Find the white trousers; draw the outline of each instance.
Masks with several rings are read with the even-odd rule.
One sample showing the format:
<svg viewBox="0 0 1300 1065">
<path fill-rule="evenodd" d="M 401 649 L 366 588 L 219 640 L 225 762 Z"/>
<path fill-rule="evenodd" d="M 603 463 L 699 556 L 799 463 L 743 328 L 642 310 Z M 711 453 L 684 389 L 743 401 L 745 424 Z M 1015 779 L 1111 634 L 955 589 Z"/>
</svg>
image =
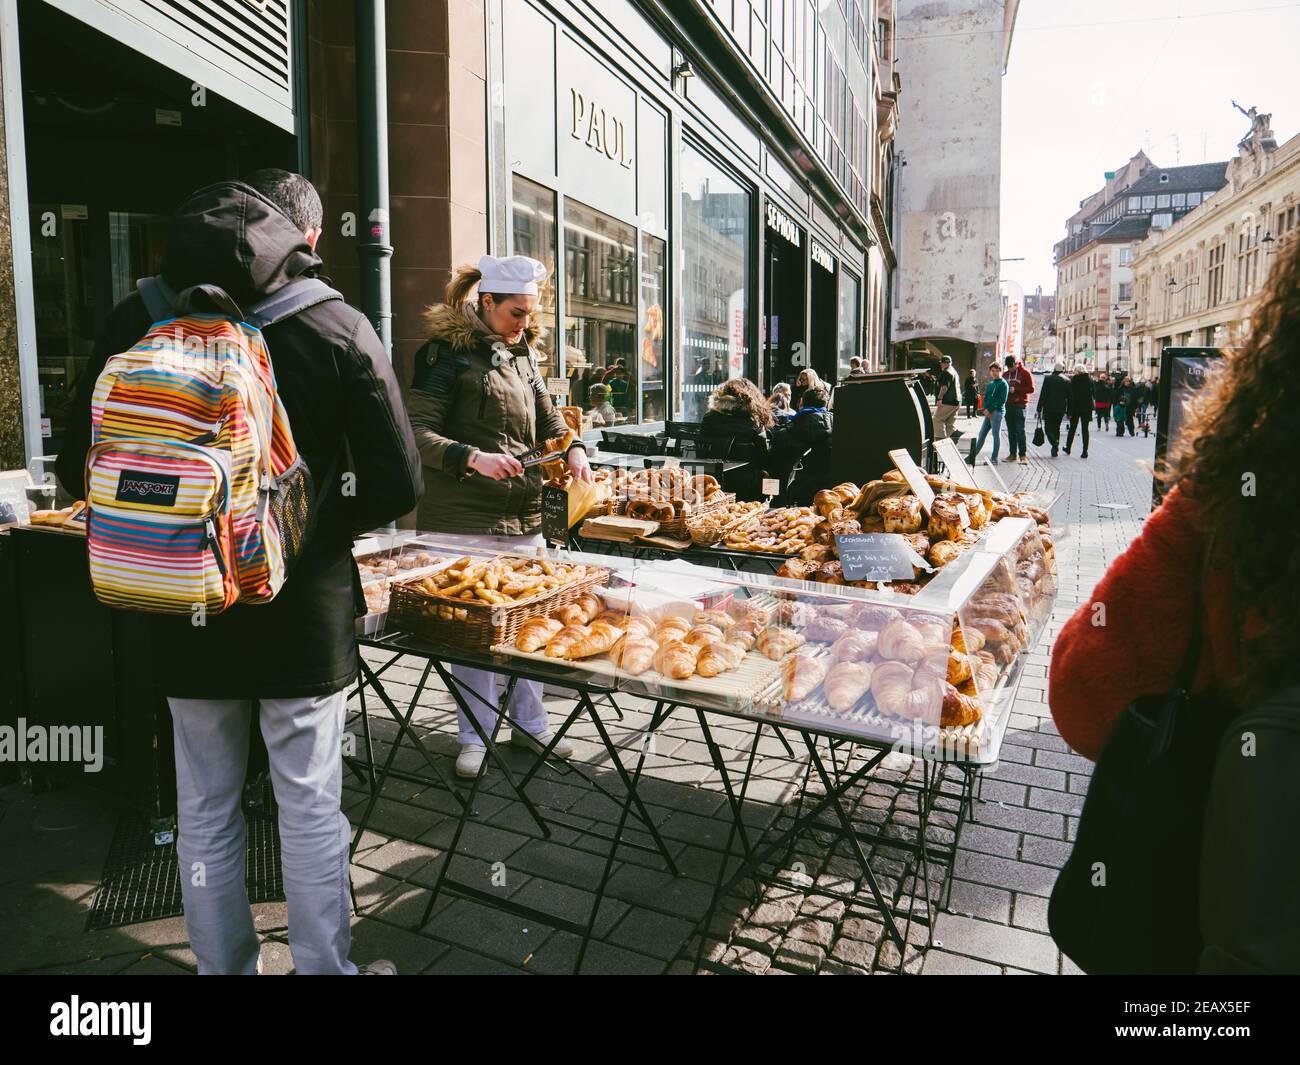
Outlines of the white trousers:
<svg viewBox="0 0 1300 1065">
<path fill-rule="evenodd" d="M 269 756 L 270 771 L 278 809 L 283 881 L 288 907 L 288 939 L 297 974 L 356 974 L 349 959 L 350 925 L 348 862 L 350 826 L 340 807 L 342 769 L 341 748 L 346 692 L 326 696 L 258 700 L 260 725 Z M 179 835 L 177 846 L 186 924 L 200 974 L 256 974 L 259 949 L 246 889 L 245 852 L 246 826 L 240 802 L 247 764 L 251 700 L 169 699 L 175 734 Z"/>
</svg>

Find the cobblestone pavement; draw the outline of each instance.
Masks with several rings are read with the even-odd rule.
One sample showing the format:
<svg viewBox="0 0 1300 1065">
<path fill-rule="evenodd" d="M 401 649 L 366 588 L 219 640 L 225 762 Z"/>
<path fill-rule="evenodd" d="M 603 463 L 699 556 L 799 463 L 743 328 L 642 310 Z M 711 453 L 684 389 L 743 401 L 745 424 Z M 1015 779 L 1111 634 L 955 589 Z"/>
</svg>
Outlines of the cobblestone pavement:
<svg viewBox="0 0 1300 1065">
<path fill-rule="evenodd" d="M 800 839 L 777 867 L 736 884 L 705 929 L 704 957 L 749 973 L 1069 973 L 1075 971 L 1046 934 L 1046 898 L 1073 835 L 1092 766 L 1066 748 L 1053 726 L 1045 701 L 1050 641 L 1112 560 L 1136 534 L 1149 508 L 1151 440 L 1094 436 L 1090 458 L 1032 456 L 1028 466 L 1001 465 L 1008 487 L 1060 491 L 1053 521 L 1069 531 L 1058 543 L 1059 599 L 1047 634 L 1029 661 L 998 765 L 985 776 L 973 823 L 963 828 L 948 911 L 937 912 L 931 946 L 922 923 L 910 924 L 906 957 L 882 937 L 881 921 L 848 854 L 827 835 Z M 440 897 L 428 925 L 418 927 L 454 827 L 453 802 L 445 791 L 390 779 L 351 869 L 361 915 L 354 919 L 354 959 L 393 958 L 403 973 L 568 972 L 578 949 L 575 935 L 465 898 Z M 641 794 L 681 873 L 673 878 L 656 854 L 621 849 L 583 971 L 624 973 L 691 972 L 730 823 L 727 799 L 697 719 L 680 710 L 660 730 L 648 759 Z M 617 805 L 577 777 L 545 771 L 528 790 L 557 823 L 552 840 L 543 841 L 494 768 L 452 872 L 492 894 L 573 920 L 585 920 L 605 859 L 605 840 L 617 819 Z M 92 827 L 0 885 L 0 906 L 18 921 L 0 971 L 193 972 L 193 960 L 180 918 L 96 934 L 81 931 L 107 838 L 106 826 Z M 921 765 L 893 754 L 850 795 L 855 819 L 902 845 L 915 839 L 919 823 L 916 797 Z M 779 829 L 787 822 L 808 759 L 790 760 L 770 732 L 763 733 L 744 810 L 746 825 Z M 925 906 L 910 902 L 920 871 L 906 848 L 877 844 L 871 859 L 897 911 L 926 916 Z M 449 774 L 456 740 L 445 693 L 435 688 L 415 716 L 414 725 Z M 283 904 L 255 906 L 266 972 L 290 971 Z M 575 726 L 576 763 L 615 795 L 622 791 L 591 723 Z M 719 720 L 714 732 L 728 765 L 741 766 L 753 742 L 753 724 Z M 649 717 L 646 703 L 620 699 L 626 720 L 602 714 L 617 742 L 626 744 Z M 951 842 L 956 815 L 941 810 L 932 816 L 927 840 L 938 847 Z M 419 674 L 409 668 L 391 674 L 393 699 L 404 709 Z M 343 803 L 357 823 L 368 796 L 351 776 Z M 417 773 L 424 764 L 417 751 L 399 746 L 394 764 Z M 394 730 L 372 715 L 381 762 Z M 34 801 L 6 788 L 3 798 L 19 807 Z M 531 761 L 525 753 L 505 755 L 521 772 Z M 553 722 L 566 703 L 550 698 Z"/>
</svg>

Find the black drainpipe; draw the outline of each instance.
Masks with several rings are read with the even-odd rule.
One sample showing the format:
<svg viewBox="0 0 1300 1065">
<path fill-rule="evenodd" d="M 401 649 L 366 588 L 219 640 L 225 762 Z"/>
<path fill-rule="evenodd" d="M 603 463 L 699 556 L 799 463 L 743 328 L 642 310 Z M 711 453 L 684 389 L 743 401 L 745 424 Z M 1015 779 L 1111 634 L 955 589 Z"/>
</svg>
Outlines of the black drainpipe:
<svg viewBox="0 0 1300 1065">
<path fill-rule="evenodd" d="M 360 159 L 360 241 L 362 310 L 370 319 L 391 360 L 391 293 L 390 260 L 394 249 L 389 242 L 389 195 L 386 76 L 385 0 L 356 0 L 357 33 L 356 37 L 358 144 Z"/>
</svg>

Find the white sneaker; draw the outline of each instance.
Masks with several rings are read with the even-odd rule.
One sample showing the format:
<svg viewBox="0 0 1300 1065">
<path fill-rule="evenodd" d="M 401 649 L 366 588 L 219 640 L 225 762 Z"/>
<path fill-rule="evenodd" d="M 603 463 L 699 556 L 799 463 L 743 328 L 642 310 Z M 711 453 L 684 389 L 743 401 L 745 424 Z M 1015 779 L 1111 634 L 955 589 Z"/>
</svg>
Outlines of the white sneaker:
<svg viewBox="0 0 1300 1065">
<path fill-rule="evenodd" d="M 529 749 L 540 754 L 551 741 L 553 734 L 549 729 L 543 733 L 534 735 L 516 725 L 512 726 L 511 744 Z M 561 738 L 555 745 L 551 752 L 555 757 L 563 759 L 570 759 L 575 751 L 572 745 L 567 739 Z"/>
<path fill-rule="evenodd" d="M 472 744 L 462 744 L 455 763 L 455 771 L 457 776 L 463 779 L 472 779 L 478 776 L 484 760 L 486 752 L 482 745 Z"/>
<path fill-rule="evenodd" d="M 358 975 L 397 975 L 397 968 L 393 962 L 385 959 L 379 959 L 358 968 Z"/>
</svg>

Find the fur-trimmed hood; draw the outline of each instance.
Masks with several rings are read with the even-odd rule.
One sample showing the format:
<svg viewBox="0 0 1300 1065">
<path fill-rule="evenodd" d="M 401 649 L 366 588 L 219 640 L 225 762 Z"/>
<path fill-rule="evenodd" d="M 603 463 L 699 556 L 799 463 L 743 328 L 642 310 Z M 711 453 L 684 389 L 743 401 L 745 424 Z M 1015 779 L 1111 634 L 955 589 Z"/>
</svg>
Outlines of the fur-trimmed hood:
<svg viewBox="0 0 1300 1065">
<path fill-rule="evenodd" d="M 459 309 L 445 303 L 440 303 L 427 308 L 423 316 L 423 323 L 428 337 L 446 344 L 455 350 L 468 353 L 473 351 L 486 336 L 477 331 L 472 321 Z M 532 349 L 543 334 L 539 325 L 533 321 L 524 331 L 522 342 Z"/>
<path fill-rule="evenodd" d="M 753 419 L 749 408 L 739 396 L 724 394 L 719 395 L 715 392 L 708 400 L 708 409 L 724 414 L 736 414 Z"/>
</svg>

